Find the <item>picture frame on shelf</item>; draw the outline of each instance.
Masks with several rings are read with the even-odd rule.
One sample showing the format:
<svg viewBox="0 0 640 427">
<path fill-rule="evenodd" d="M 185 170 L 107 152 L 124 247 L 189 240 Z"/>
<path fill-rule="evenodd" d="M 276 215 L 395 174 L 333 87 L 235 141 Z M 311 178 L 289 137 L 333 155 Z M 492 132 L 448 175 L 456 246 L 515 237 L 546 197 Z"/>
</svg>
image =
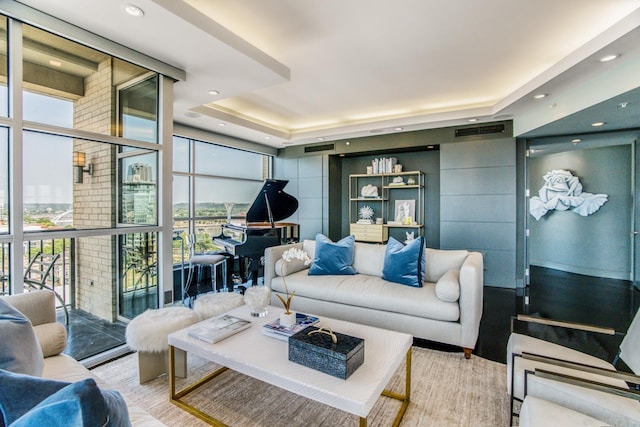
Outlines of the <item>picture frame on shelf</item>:
<svg viewBox="0 0 640 427">
<path fill-rule="evenodd" d="M 394 222 L 409 225 L 413 223 L 415 219 L 415 200 L 395 200 Z"/>
</svg>

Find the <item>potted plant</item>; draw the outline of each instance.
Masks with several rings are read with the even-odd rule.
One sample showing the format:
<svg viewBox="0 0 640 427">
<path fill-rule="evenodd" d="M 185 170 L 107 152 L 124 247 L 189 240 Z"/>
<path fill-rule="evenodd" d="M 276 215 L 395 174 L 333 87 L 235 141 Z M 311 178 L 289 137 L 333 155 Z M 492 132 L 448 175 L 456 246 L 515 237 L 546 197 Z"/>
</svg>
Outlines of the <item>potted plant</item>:
<svg viewBox="0 0 640 427">
<path fill-rule="evenodd" d="M 295 291 L 289 293 L 285 278 L 286 274 L 283 274 L 282 278 L 285 289 L 286 298 L 280 295 L 276 295 L 283 305 L 285 310 L 280 316 L 280 325 L 286 327 L 292 327 L 296 322 L 296 315 L 291 309 L 292 300 L 295 294 Z M 306 266 L 312 262 L 307 253 L 300 249 L 296 248 L 292 248 L 285 251 L 282 256 L 282 260 L 287 263 L 295 259 L 301 260 L 304 264 Z"/>
</svg>

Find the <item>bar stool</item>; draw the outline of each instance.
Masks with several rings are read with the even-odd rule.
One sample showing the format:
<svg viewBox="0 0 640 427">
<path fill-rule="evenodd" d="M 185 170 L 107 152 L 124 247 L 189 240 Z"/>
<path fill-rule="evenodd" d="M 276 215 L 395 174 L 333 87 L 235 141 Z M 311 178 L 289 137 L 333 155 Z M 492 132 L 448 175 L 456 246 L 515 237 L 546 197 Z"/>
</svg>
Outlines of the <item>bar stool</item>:
<svg viewBox="0 0 640 427">
<path fill-rule="evenodd" d="M 227 255 L 219 253 L 203 254 L 195 254 L 195 236 L 190 234 L 187 239 L 189 250 L 191 255 L 189 261 L 189 272 L 183 293 L 183 302 L 187 301 L 185 305 L 189 306 L 193 305 L 191 299 L 196 297 L 200 292 L 199 288 L 205 276 L 205 269 L 209 267 L 211 274 L 211 290 L 215 292 L 226 290 L 227 270 Z M 222 287 L 218 290 L 217 281 L 217 274 L 219 265 L 221 267 Z M 192 288 L 194 285 L 194 275 L 195 277 L 195 293 Z"/>
</svg>

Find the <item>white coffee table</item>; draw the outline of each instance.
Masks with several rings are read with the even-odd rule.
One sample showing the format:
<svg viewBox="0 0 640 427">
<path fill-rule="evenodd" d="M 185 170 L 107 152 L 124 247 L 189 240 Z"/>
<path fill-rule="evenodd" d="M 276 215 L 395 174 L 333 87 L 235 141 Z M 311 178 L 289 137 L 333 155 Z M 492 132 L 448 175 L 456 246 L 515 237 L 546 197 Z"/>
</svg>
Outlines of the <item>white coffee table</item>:
<svg viewBox="0 0 640 427">
<path fill-rule="evenodd" d="M 227 369 L 233 370 L 294 393 L 361 417 L 359 426 L 366 426 L 368 414 L 381 394 L 403 402 L 394 422 L 396 426 L 401 422 L 410 400 L 412 335 L 400 333 L 320 316 L 319 326 L 329 327 L 337 332 L 363 338 L 365 343 L 365 361 L 346 381 L 303 366 L 288 360 L 288 342 L 262 335 L 261 328 L 264 323 L 274 320 L 283 310 L 277 307 L 269 307 L 269 314 L 262 318 L 251 318 L 248 306 L 241 306 L 227 313 L 253 322 L 251 327 L 215 344 L 209 344 L 188 336 L 188 330 L 197 326 L 197 324 L 168 335 L 170 361 L 169 372 L 170 399 L 173 403 L 212 425 L 224 426 L 225 424 L 187 403 L 183 398 Z M 176 391 L 174 361 L 175 348 L 194 354 L 222 366 L 222 367 L 180 391 Z M 406 362 L 405 390 L 403 394 L 384 389 L 405 358 Z"/>
</svg>

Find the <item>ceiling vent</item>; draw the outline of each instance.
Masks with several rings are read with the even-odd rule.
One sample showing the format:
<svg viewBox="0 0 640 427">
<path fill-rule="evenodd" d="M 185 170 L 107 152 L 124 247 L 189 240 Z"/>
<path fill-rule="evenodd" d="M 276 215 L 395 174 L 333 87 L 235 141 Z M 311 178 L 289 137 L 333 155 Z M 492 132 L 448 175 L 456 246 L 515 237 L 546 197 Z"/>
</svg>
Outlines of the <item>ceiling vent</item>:
<svg viewBox="0 0 640 427">
<path fill-rule="evenodd" d="M 331 143 L 333 144 L 328 144 L 312 146 L 305 147 L 304 150 L 305 153 L 310 153 L 314 152 L 327 151 L 334 150 L 335 148 L 335 144 Z"/>
<path fill-rule="evenodd" d="M 457 129 L 455 129 L 455 137 L 462 137 L 482 135 L 504 133 L 506 129 L 505 124 L 497 124 L 493 125 L 480 126 L 472 127 L 468 127 Z"/>
</svg>

